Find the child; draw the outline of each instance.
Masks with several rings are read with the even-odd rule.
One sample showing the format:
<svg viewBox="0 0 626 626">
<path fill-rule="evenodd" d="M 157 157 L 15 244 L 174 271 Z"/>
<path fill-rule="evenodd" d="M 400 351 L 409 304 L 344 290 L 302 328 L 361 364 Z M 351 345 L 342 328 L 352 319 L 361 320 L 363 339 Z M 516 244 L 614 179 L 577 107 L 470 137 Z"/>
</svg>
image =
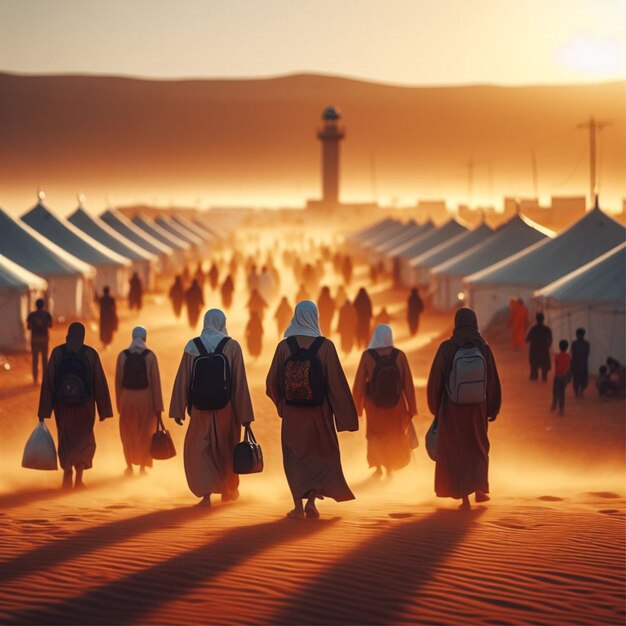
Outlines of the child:
<svg viewBox="0 0 626 626">
<path fill-rule="evenodd" d="M 552 411 L 556 410 L 558 403 L 559 415 L 564 415 L 565 391 L 571 377 L 570 367 L 571 357 L 568 353 L 569 342 L 566 340 L 559 341 L 559 348 L 560 352 L 555 356 L 555 374 L 553 384 L 553 399 L 551 407 Z"/>
</svg>

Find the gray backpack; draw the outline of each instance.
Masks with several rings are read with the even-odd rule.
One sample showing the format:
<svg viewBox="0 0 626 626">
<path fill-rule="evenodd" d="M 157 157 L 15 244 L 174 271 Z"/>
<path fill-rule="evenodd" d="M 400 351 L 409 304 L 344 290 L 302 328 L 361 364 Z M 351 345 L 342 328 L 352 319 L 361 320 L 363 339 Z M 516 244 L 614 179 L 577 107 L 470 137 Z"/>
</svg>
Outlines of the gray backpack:
<svg viewBox="0 0 626 626">
<path fill-rule="evenodd" d="M 465 346 L 457 349 L 454 355 L 448 382 L 448 393 L 451 400 L 457 404 L 478 404 L 486 401 L 486 361 L 480 349 L 474 346 Z"/>
</svg>

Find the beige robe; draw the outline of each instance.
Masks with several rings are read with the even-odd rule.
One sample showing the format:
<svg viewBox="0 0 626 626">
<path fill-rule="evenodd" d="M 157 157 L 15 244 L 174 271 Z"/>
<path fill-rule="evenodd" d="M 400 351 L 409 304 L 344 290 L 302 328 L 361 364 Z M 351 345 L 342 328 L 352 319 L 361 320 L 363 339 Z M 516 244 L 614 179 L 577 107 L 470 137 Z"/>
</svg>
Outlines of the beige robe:
<svg viewBox="0 0 626 626">
<path fill-rule="evenodd" d="M 294 499 L 305 499 L 311 492 L 340 501 L 355 499 L 345 480 L 341 464 L 339 445 L 336 431 L 358 431 L 358 419 L 348 384 L 333 343 L 327 339 L 319 348 L 318 355 L 322 363 L 326 385 L 326 399 L 320 407 L 303 407 L 287 405 L 283 400 L 281 390 L 285 361 L 291 353 L 285 339 L 278 344 L 267 378 L 267 394 L 273 401 L 282 420 L 281 435 L 284 467 L 288 483 Z M 313 337 L 297 336 L 299 346 L 308 347 L 314 341 Z"/>
<path fill-rule="evenodd" d="M 157 426 L 157 415 L 164 411 L 159 370 L 156 355 L 151 351 L 145 356 L 148 379 L 148 387 L 144 389 L 127 389 L 122 386 L 124 367 L 127 357 L 123 350 L 119 355 L 117 360 L 115 377 L 116 399 L 117 409 L 120 416 L 120 432 L 126 463 L 152 467 L 152 459 L 149 452 L 152 438 Z M 142 350 L 133 349 L 134 353 Z"/>
<path fill-rule="evenodd" d="M 416 398 L 410 366 L 404 353 L 399 351 L 396 362 L 399 369 L 403 391 L 395 407 L 377 407 L 368 393 L 368 385 L 372 378 L 376 363 L 369 351 L 365 351 L 362 355 L 357 371 L 353 388 L 353 395 L 358 414 L 362 416 L 364 408 L 367 416 L 367 457 L 370 468 L 383 466 L 390 470 L 400 469 L 409 463 L 411 454 L 410 445 L 407 435 L 407 428 L 412 417 L 417 414 Z M 377 350 L 380 355 L 388 355 L 392 348 L 382 348 Z"/>
<path fill-rule="evenodd" d="M 241 348 L 237 341 L 229 339 L 222 352 L 230 364 L 231 384 L 231 401 L 224 409 L 203 411 L 192 408 L 190 422 L 185 438 L 184 451 L 184 462 L 186 477 L 191 491 L 199 497 L 212 493 L 228 494 L 239 486 L 239 477 L 233 471 L 233 451 L 241 437 L 241 425 L 254 420 L 253 411 Z M 187 411 L 194 355 L 184 352 L 174 384 L 169 412 L 170 417 L 176 419 L 184 419 Z"/>
</svg>

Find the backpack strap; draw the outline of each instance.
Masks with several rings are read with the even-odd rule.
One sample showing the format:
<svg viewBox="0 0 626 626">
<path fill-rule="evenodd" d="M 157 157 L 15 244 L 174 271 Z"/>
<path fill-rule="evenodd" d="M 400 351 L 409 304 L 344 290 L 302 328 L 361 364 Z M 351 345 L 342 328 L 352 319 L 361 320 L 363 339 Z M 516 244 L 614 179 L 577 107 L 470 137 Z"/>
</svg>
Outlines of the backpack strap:
<svg viewBox="0 0 626 626">
<path fill-rule="evenodd" d="M 373 349 L 368 349 L 367 351 L 372 357 L 376 364 L 380 363 L 381 358 L 376 349 L 372 348 Z"/>
<path fill-rule="evenodd" d="M 309 347 L 308 350 L 311 354 L 316 354 L 321 346 L 325 339 L 323 336 L 320 336 L 315 338 L 315 339 Z"/>
<path fill-rule="evenodd" d="M 198 337 L 193 339 L 193 341 L 195 345 L 199 352 L 200 356 L 208 356 L 209 354 L 200 338 Z"/>
<path fill-rule="evenodd" d="M 130 350 L 126 349 L 123 352 L 127 358 L 131 356 Z"/>
<path fill-rule="evenodd" d="M 214 351 L 213 354 L 222 354 L 223 350 L 223 349 L 230 338 L 226 336 L 219 342 Z"/>
<path fill-rule="evenodd" d="M 299 344 L 298 345 L 296 338 L 293 336 L 291 336 L 286 339 L 286 341 L 292 355 L 294 355 L 298 353 L 300 349 Z"/>
<path fill-rule="evenodd" d="M 398 349 L 394 347 L 391 352 L 390 357 L 394 363 L 395 363 L 398 357 L 399 351 Z"/>
<path fill-rule="evenodd" d="M 145 349 L 139 354 L 145 359 L 150 352 L 150 350 L 149 349 Z"/>
</svg>

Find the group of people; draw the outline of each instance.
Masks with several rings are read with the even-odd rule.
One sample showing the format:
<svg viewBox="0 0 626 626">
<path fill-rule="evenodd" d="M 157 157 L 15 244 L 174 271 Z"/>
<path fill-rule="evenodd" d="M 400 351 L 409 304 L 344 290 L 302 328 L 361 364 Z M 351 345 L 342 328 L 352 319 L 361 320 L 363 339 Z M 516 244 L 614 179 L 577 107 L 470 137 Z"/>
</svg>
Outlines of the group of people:
<svg viewBox="0 0 626 626">
<path fill-rule="evenodd" d="M 281 418 L 281 437 L 284 468 L 294 504 L 288 515 L 297 519 L 320 517 L 316 501 L 328 497 L 340 502 L 355 498 L 343 474 L 337 432 L 359 430 L 359 417 L 365 413 L 367 421 L 368 462 L 377 475 L 394 472 L 408 464 L 417 441 L 412 419 L 417 413 L 413 378 L 406 355 L 394 345 L 392 327 L 382 324 L 377 325 L 361 358 L 351 390 L 334 345 L 322 332 L 317 305 L 309 300 L 298 303 L 273 357 L 266 381 L 266 391 Z M 233 470 L 233 450 L 241 438 L 241 429 L 255 420 L 241 345 L 227 334 L 225 314 L 218 308 L 205 312 L 202 332 L 186 344 L 172 390 L 169 415 L 180 426 L 189 417 L 184 446 L 184 469 L 189 487 L 205 507 L 211 504 L 211 495 L 220 494 L 223 502 L 238 499 L 239 476 Z M 500 407 L 500 384 L 492 352 L 479 333 L 475 314 L 469 309 L 458 310 L 453 335 L 439 347 L 428 380 L 428 405 L 437 418 L 438 446 L 434 485 L 438 496 L 462 499 L 462 508 L 470 508 L 469 496 L 474 493 L 477 501 L 489 499 L 487 422 L 496 418 Z M 95 449 L 94 427 L 96 410 L 101 421 L 114 415 L 107 382 L 97 351 L 85 344 L 85 327 L 75 322 L 68 329 L 66 343 L 53 349 L 42 383 L 38 414 L 40 421 L 49 418 L 54 410 L 58 431 L 58 455 L 64 472 L 63 487 L 84 487 L 83 472 L 92 466 Z M 142 472 L 151 465 L 150 440 L 162 421 L 163 402 L 157 356 L 147 345 L 147 330 L 140 325 L 132 330 L 132 342 L 118 356 L 115 375 L 116 398 L 127 474 L 132 474 L 134 465 Z M 455 396 L 449 382 L 459 348 L 470 351 L 481 372 L 479 393 L 468 403 Z"/>
</svg>

